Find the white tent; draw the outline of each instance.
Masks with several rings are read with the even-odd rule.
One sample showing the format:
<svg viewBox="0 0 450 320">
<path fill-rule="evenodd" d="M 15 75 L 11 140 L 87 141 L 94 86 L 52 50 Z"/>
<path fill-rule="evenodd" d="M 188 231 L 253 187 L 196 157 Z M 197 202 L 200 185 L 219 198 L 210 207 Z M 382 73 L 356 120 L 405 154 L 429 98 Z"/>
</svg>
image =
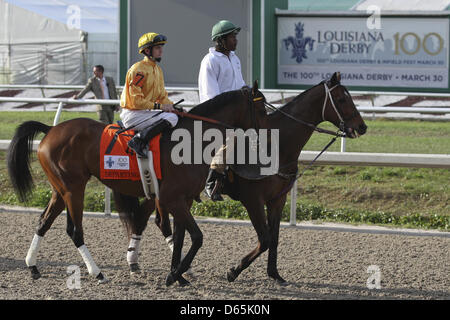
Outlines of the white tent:
<svg viewBox="0 0 450 320">
<path fill-rule="evenodd" d="M 24 9 L 2 0 L 0 0 L 0 83 L 21 84 L 77 84 L 85 81 L 86 77 L 83 73 L 86 56 L 85 33 L 68 25 Z"/>
</svg>

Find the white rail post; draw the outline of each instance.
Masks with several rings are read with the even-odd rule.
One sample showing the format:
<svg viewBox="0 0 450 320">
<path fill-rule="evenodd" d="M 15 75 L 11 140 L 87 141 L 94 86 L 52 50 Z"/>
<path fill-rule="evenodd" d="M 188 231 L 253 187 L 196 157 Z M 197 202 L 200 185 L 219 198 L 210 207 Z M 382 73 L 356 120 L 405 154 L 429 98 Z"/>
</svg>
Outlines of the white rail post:
<svg viewBox="0 0 450 320">
<path fill-rule="evenodd" d="M 105 216 L 111 216 L 111 189 L 105 186 Z"/>
<path fill-rule="evenodd" d="M 290 214 L 290 224 L 291 226 L 295 226 L 296 224 L 296 211 L 297 185 L 297 180 L 296 180 L 293 185 L 292 189 L 291 190 L 291 195 Z"/>
<path fill-rule="evenodd" d="M 370 95 L 370 99 L 372 104 L 372 107 L 375 107 L 375 95 Z M 375 120 L 375 114 L 373 111 L 372 116 L 372 120 Z"/>
<path fill-rule="evenodd" d="M 43 98 L 47 98 L 45 96 L 44 90 L 41 86 L 41 91 Z M 46 103 L 43 103 L 43 110 L 45 113 L 46 109 Z"/>
<path fill-rule="evenodd" d="M 63 106 L 63 102 L 60 102 L 58 106 L 58 108 L 54 119 L 53 126 L 56 126 L 59 122 L 60 117 L 62 110 Z"/>
<path fill-rule="evenodd" d="M 341 137 L 341 147 L 340 151 L 343 152 L 347 151 L 346 150 L 346 139 L 345 137 Z"/>
</svg>

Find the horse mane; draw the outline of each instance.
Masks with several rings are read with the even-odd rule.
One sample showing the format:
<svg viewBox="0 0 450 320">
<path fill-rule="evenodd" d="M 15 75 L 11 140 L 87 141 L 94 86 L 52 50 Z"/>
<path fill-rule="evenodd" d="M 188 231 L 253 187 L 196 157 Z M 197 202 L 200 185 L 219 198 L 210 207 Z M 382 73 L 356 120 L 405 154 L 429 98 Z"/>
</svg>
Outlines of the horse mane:
<svg viewBox="0 0 450 320">
<path fill-rule="evenodd" d="M 311 87 L 299 94 L 290 101 L 286 103 L 278 109 L 283 110 L 285 110 L 290 107 L 294 104 L 298 103 L 298 100 L 304 99 L 307 94 L 312 90 L 318 86 L 323 84 L 326 80 L 319 82 L 318 84 Z M 278 117 L 280 113 L 274 111 L 268 114 L 268 116 L 272 118 L 273 117 Z"/>
<path fill-rule="evenodd" d="M 214 113 L 224 106 L 230 104 L 233 100 L 237 100 L 237 98 L 241 96 L 241 90 L 233 90 L 235 91 L 230 91 L 222 93 L 213 98 L 202 103 L 192 108 L 189 113 L 202 116 L 208 116 Z"/>
<path fill-rule="evenodd" d="M 295 97 L 290 102 L 286 103 L 283 107 L 284 107 L 296 102 L 298 100 L 303 99 L 306 94 L 311 90 L 315 88 L 320 85 L 324 85 L 322 84 L 326 81 L 325 80 L 314 86 L 309 88 L 301 93 Z"/>
</svg>

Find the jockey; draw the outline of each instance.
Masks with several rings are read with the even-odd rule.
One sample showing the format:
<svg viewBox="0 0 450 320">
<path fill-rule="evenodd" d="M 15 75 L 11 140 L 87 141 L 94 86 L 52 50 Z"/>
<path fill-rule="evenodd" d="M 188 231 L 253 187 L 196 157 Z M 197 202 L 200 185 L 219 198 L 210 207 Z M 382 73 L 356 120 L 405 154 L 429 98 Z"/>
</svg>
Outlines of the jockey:
<svg viewBox="0 0 450 320">
<path fill-rule="evenodd" d="M 120 117 L 126 128 L 133 125 L 135 130 L 140 131 L 129 141 L 128 146 L 136 152 L 140 157 L 146 157 L 149 142 L 152 138 L 166 129 L 174 127 L 178 121 L 177 115 L 170 112 L 174 110 L 172 101 L 168 98 L 168 94 L 164 86 L 164 80 L 163 73 L 160 67 L 157 63 L 161 61 L 163 50 L 163 45 L 167 42 L 167 38 L 163 35 L 155 33 L 146 33 L 140 37 L 138 44 L 139 52 L 144 55 L 144 59 L 134 64 L 127 72 L 124 89 L 122 93 L 120 102 L 122 109 Z"/>
<path fill-rule="evenodd" d="M 243 79 L 240 61 L 238 57 L 235 53 L 237 42 L 236 36 L 241 29 L 228 20 L 221 20 L 212 27 L 211 40 L 216 42 L 215 47 L 211 47 L 201 62 L 198 79 L 199 94 L 201 103 L 214 97 L 224 92 L 240 89 L 246 85 Z M 226 144 L 221 147 L 212 160 L 205 188 L 206 194 L 214 201 L 222 201 L 223 199 L 220 193 L 225 175 L 224 173 L 226 166 L 225 152 L 227 148 L 234 148 L 233 144 L 234 138 L 227 139 Z"/>
</svg>

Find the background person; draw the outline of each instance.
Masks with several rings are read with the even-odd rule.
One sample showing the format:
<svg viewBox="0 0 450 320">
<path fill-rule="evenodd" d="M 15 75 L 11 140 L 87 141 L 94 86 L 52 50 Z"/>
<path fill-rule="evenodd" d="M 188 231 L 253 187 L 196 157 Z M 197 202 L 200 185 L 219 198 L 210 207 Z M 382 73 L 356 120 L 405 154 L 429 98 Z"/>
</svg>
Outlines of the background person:
<svg viewBox="0 0 450 320">
<path fill-rule="evenodd" d="M 224 92 L 240 89 L 246 85 L 243 79 L 240 60 L 235 53 L 237 45 L 237 35 L 241 28 L 236 26 L 231 22 L 227 20 L 221 20 L 213 26 L 212 31 L 211 40 L 216 42 L 215 47 L 211 47 L 201 63 L 198 79 L 200 102 L 206 101 Z M 212 160 L 205 188 L 206 194 L 214 201 L 222 201 L 223 199 L 220 193 L 224 178 L 225 166 L 224 155 L 227 147 L 232 149 L 234 139 L 227 139 L 226 145 L 221 147 Z"/>
<path fill-rule="evenodd" d="M 116 88 L 113 78 L 104 76 L 104 67 L 101 65 L 96 65 L 93 69 L 94 76 L 89 79 L 88 82 L 82 91 L 76 95 L 73 96 L 73 99 L 78 99 L 83 97 L 87 92 L 92 91 L 96 99 L 118 99 Z M 97 105 L 97 111 L 100 121 L 106 124 L 112 124 L 114 121 L 114 112 L 119 110 L 119 105 Z"/>
</svg>

